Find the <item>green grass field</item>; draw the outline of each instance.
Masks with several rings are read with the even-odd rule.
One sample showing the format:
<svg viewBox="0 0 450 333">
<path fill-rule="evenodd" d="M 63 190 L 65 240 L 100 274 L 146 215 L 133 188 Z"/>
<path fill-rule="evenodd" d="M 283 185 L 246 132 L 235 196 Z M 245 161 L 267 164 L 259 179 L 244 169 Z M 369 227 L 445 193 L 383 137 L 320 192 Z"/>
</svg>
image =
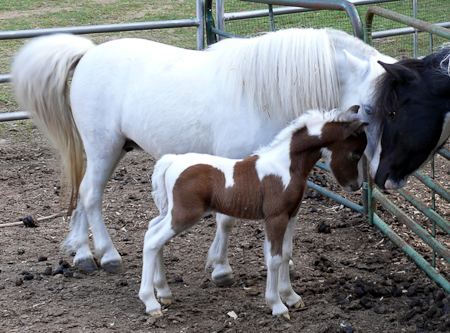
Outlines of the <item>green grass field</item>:
<svg viewBox="0 0 450 333">
<path fill-rule="evenodd" d="M 103 24 L 195 18 L 196 0 L 177 0 L 173 1 L 153 0 L 144 1 L 122 0 L 14 0 L 0 0 L 0 31 Z M 196 48 L 196 28 L 172 28 L 156 30 L 89 35 L 97 44 L 112 39 L 126 37 L 140 37 L 191 49 Z M 320 11 L 283 16 L 276 16 L 276 29 L 298 26 L 332 27 L 351 32 L 349 20 L 344 12 L 328 11 Z M 447 0 L 419 0 L 419 18 L 432 22 L 450 21 L 450 6 Z M 374 44 L 382 52 L 395 56 L 412 55 L 412 35 L 375 40 Z M 269 30 L 269 18 L 226 22 L 226 31 L 243 36 Z M 4 74 L 9 72 L 11 62 L 15 53 L 26 40 L 0 40 L 0 73 Z M 0 112 L 10 112 L 18 109 L 11 92 L 10 84 L 0 84 Z M 225 12 L 231 12 L 267 8 L 267 6 L 235 0 L 225 1 Z M 383 7 L 412 16 L 412 0 L 403 0 L 384 4 Z M 373 30 L 381 30 L 401 27 L 403 25 L 376 17 Z M 420 51 L 421 55 L 429 53 L 428 34 L 422 34 Z M 368 6 L 357 6 L 359 13 L 363 18 Z M 435 48 L 442 44 L 444 40 L 435 40 Z M 0 126 L 0 132 L 5 125 Z"/>
</svg>

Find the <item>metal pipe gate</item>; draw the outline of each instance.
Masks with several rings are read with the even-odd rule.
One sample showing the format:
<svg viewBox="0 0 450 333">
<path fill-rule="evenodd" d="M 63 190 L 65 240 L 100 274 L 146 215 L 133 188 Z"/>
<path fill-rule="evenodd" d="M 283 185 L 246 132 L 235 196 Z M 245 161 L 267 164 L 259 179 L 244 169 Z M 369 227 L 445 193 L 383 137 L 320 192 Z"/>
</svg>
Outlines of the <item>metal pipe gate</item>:
<svg viewBox="0 0 450 333">
<path fill-rule="evenodd" d="M 84 34 L 99 33 L 104 33 L 130 31 L 161 29 L 169 28 L 192 27 L 197 27 L 197 31 L 196 35 L 197 41 L 197 49 L 200 50 L 204 49 L 204 26 L 205 22 L 204 15 L 204 0 L 196 0 L 196 18 L 165 21 L 158 21 L 111 24 L 68 27 L 37 29 L 10 31 L 0 31 L 0 40 L 15 39 L 34 38 L 40 36 L 58 33 Z M 29 113 L 26 111 L 21 111 L 17 112 L 0 113 L 0 122 L 29 119 Z M 0 83 L 10 82 L 11 76 L 8 74 L 0 74 Z"/>
<path fill-rule="evenodd" d="M 432 235 L 428 232 L 385 196 L 370 180 L 369 193 L 369 223 L 376 226 L 392 241 L 416 263 L 422 270 L 445 290 L 450 293 L 450 284 L 436 269 L 436 253 L 450 264 L 450 251 L 446 247 L 436 240 L 436 225 L 440 227 L 446 234 L 450 235 L 450 223 L 447 221 L 435 211 L 435 193 L 450 203 L 450 192 L 443 188 L 438 182 L 434 180 L 434 158 L 431 162 L 431 177 L 426 176 L 423 172 L 417 171 L 412 175 L 432 190 L 432 207 L 430 208 L 421 200 L 413 195 L 406 189 L 399 189 L 397 192 L 430 220 L 433 226 Z M 450 30 L 433 24 L 378 7 L 370 7 L 366 13 L 365 22 L 365 41 L 370 44 L 372 39 L 372 24 L 375 15 L 404 24 L 408 26 L 430 34 L 430 54 L 432 50 L 433 35 L 450 40 Z M 433 258 L 431 264 L 420 255 L 417 251 L 390 228 L 377 214 L 377 202 L 391 213 L 396 216 L 399 220 L 426 243 L 433 251 Z M 438 153 L 450 161 L 450 153 L 442 148 Z"/>
</svg>

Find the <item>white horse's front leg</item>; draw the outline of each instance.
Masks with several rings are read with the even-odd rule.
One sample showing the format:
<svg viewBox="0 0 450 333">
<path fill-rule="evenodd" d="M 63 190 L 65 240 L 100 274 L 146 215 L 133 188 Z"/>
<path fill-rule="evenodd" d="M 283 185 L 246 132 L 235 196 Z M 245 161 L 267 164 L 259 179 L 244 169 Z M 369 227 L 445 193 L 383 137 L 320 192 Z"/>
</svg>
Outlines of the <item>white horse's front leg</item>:
<svg viewBox="0 0 450 333">
<path fill-rule="evenodd" d="M 77 268 L 83 271 L 91 271 L 99 269 L 96 263 L 95 263 L 93 255 L 89 247 L 88 228 L 89 226 L 86 214 L 82 200 L 79 198 L 76 209 L 72 212 L 70 226 L 71 230 L 68 236 L 61 246 L 67 251 L 75 251 L 74 264 Z"/>
<path fill-rule="evenodd" d="M 284 238 L 283 243 L 283 254 L 282 261 L 279 272 L 279 285 L 278 290 L 282 300 L 290 307 L 301 308 L 305 307 L 305 306 L 300 296 L 293 291 L 290 279 L 290 259 L 292 255 L 293 246 L 292 241 L 293 237 L 293 233 L 296 223 L 297 217 L 290 219 Z"/>
<path fill-rule="evenodd" d="M 162 264 L 160 254 L 162 257 L 162 247 L 175 233 L 171 228 L 171 216 L 168 215 L 158 223 L 151 226 L 146 233 L 144 242 L 143 255 L 143 266 L 141 286 L 139 293 L 139 297 L 144 303 L 146 307 L 146 312 L 153 317 L 158 317 L 162 316 L 161 306 L 158 302 L 154 294 L 155 278 L 155 273 L 161 281 L 160 277 L 163 270 L 161 267 L 155 268 Z"/>
<path fill-rule="evenodd" d="M 208 253 L 208 258 L 206 268 L 213 266 L 212 279 L 216 285 L 223 287 L 234 285 L 234 278 L 232 270 L 229 264 L 227 253 L 230 234 L 235 223 L 235 218 L 218 213 L 216 216 L 217 226 L 215 237 Z"/>
</svg>

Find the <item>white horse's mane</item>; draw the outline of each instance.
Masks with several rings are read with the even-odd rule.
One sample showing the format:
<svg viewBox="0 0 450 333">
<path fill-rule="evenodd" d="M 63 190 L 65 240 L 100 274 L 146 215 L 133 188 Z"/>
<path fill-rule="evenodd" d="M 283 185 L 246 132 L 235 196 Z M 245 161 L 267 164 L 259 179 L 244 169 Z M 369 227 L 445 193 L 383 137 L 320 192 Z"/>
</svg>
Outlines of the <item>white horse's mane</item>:
<svg viewBox="0 0 450 333">
<path fill-rule="evenodd" d="M 260 115 L 265 114 L 274 121 L 282 121 L 288 119 L 293 119 L 310 109 L 321 109 L 328 110 L 339 107 L 340 98 L 339 91 L 339 80 L 335 57 L 336 49 L 341 49 L 346 46 L 359 56 L 366 58 L 378 54 L 376 50 L 356 38 L 345 33 L 330 29 L 286 29 L 249 39 L 240 39 L 236 38 L 224 40 L 211 46 L 207 52 L 211 52 L 210 61 L 204 66 L 220 78 L 214 82 L 223 82 L 224 87 L 233 87 L 236 94 L 228 98 L 233 98 L 237 105 L 244 102 L 250 112 L 256 112 Z"/>
<path fill-rule="evenodd" d="M 258 155 L 262 154 L 285 142 L 289 142 L 292 135 L 301 128 L 322 125 L 329 122 L 340 122 L 351 121 L 359 119 L 359 114 L 349 111 L 343 111 L 336 109 L 330 111 L 326 110 L 310 110 L 301 116 L 295 119 L 276 136 L 270 144 L 257 150 L 254 154 Z"/>
<path fill-rule="evenodd" d="M 356 56 L 366 59 L 370 57 L 376 57 L 380 55 L 380 54 L 376 49 L 362 41 L 362 40 L 356 37 L 350 35 L 343 31 L 329 28 L 324 28 L 336 49 L 346 49 Z"/>
</svg>

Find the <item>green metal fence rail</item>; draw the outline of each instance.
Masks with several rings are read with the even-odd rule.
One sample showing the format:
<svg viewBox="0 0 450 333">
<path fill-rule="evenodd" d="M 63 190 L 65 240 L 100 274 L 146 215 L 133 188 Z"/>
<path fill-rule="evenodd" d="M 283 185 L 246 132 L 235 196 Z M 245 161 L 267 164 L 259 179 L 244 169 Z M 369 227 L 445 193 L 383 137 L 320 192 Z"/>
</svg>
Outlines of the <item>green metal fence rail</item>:
<svg viewBox="0 0 450 333">
<path fill-rule="evenodd" d="M 435 239 L 437 225 L 448 234 L 450 234 L 450 223 L 441 216 L 434 210 L 435 206 L 435 193 L 450 203 L 450 193 L 434 179 L 434 161 L 431 162 L 431 171 L 432 177 L 425 175 L 422 171 L 417 171 L 412 175 L 426 186 L 432 190 L 432 208 L 430 208 L 406 189 L 396 190 L 404 199 L 412 204 L 415 208 L 421 212 L 432 222 L 433 230 L 431 235 L 423 228 L 390 200 L 370 181 L 369 190 L 369 223 L 375 225 L 385 234 L 417 264 L 424 272 L 450 294 L 450 283 L 435 269 L 435 256 L 437 254 L 450 264 L 450 251 Z M 430 52 L 432 52 L 432 37 L 433 35 L 450 40 L 450 30 L 430 23 L 378 7 L 370 7 L 367 11 L 365 19 L 365 41 L 371 45 L 372 39 L 372 26 L 375 15 L 409 26 L 430 34 Z M 391 229 L 377 214 L 377 203 L 381 204 L 384 208 L 394 215 L 433 250 L 433 263 L 431 264 L 427 261 L 418 253 L 404 240 Z M 450 153 L 442 148 L 438 153 L 445 158 L 450 160 Z"/>
</svg>

